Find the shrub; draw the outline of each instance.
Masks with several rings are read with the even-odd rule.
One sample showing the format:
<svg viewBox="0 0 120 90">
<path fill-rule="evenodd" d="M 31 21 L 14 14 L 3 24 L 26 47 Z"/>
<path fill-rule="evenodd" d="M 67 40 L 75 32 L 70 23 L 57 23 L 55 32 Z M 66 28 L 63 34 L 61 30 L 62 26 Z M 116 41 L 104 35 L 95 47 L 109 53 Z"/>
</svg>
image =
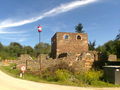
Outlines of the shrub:
<svg viewBox="0 0 120 90">
<path fill-rule="evenodd" d="M 73 72 L 73 68 L 69 66 L 67 62 L 63 61 L 58 61 L 57 63 L 52 65 L 52 64 L 47 68 L 47 70 L 53 73 L 57 71 L 58 69 L 62 70 L 66 70 L 72 72 Z M 52 63 L 53 63 L 54 62 L 49 62 Z"/>
<path fill-rule="evenodd" d="M 101 76 L 102 78 L 103 73 L 101 71 L 97 71 L 92 70 L 82 73 L 80 73 L 76 75 L 75 75 L 78 80 L 83 83 L 89 85 L 91 85 L 93 81 L 97 81 L 100 80 Z"/>
<path fill-rule="evenodd" d="M 46 71 L 42 72 L 42 78 L 48 81 L 57 81 L 55 75 L 55 73 L 48 70 L 44 70 Z"/>
<path fill-rule="evenodd" d="M 55 73 L 56 75 L 56 79 L 60 81 L 66 81 L 70 79 L 72 75 L 71 75 L 69 71 L 65 70 L 60 69 L 62 70 L 58 69 Z"/>
<path fill-rule="evenodd" d="M 92 82 L 92 81 L 96 81 L 100 79 L 102 76 L 103 75 L 101 71 L 96 71 L 92 70 L 85 73 L 85 82 L 89 84 L 93 83 Z"/>
</svg>

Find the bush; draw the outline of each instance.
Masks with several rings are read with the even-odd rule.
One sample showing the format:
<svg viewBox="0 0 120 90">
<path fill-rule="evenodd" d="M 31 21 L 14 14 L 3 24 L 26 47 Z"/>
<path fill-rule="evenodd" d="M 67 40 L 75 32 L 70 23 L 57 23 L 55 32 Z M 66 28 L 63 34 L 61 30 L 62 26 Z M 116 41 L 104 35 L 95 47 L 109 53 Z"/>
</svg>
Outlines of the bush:
<svg viewBox="0 0 120 90">
<path fill-rule="evenodd" d="M 48 70 L 47 70 L 43 72 L 42 73 L 42 78 L 48 81 L 57 81 L 55 75 L 55 73 Z"/>
<path fill-rule="evenodd" d="M 96 71 L 92 70 L 91 71 L 83 72 L 85 73 L 80 73 L 76 75 L 75 75 L 78 80 L 83 83 L 89 85 L 91 85 L 93 81 L 97 81 L 101 79 L 103 75 L 104 74 L 100 71 Z"/>
<path fill-rule="evenodd" d="M 100 71 L 96 71 L 92 70 L 85 73 L 85 82 L 89 84 L 92 84 L 92 81 L 95 81 L 100 80 L 101 76 L 102 78 L 103 73 Z"/>
<path fill-rule="evenodd" d="M 55 73 L 56 75 L 56 79 L 59 81 L 66 81 L 70 79 L 72 75 L 70 74 L 71 73 L 66 70 L 64 70 L 60 69 L 62 70 L 58 69 Z"/>
<path fill-rule="evenodd" d="M 66 70 L 70 72 L 73 72 L 74 71 L 72 67 L 69 66 L 67 62 L 63 61 L 57 61 L 59 62 L 55 64 L 51 64 L 47 69 L 49 72 L 54 73 L 59 69 L 62 70 Z M 54 62 L 49 62 L 52 63 Z"/>
</svg>

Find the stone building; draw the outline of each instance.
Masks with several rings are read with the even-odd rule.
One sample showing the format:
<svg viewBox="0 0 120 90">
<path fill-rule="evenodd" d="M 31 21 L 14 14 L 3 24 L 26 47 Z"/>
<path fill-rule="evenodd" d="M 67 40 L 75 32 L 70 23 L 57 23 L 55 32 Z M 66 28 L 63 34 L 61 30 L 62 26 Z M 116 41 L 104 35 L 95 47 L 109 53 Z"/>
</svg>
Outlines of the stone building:
<svg viewBox="0 0 120 90">
<path fill-rule="evenodd" d="M 56 34 L 52 37 L 51 42 L 52 47 L 51 48 L 51 54 L 53 58 L 57 58 L 67 56 L 69 54 L 75 54 L 85 52 L 89 51 L 88 50 L 88 35 L 85 33 L 74 33 L 62 32 L 59 32 L 55 33 Z"/>
</svg>

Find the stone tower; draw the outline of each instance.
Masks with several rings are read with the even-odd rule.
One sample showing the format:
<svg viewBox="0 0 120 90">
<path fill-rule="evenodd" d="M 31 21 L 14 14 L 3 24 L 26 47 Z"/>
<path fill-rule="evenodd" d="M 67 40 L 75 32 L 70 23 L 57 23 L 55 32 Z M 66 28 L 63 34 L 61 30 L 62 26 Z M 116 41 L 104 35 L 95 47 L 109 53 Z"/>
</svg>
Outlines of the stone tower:
<svg viewBox="0 0 120 90">
<path fill-rule="evenodd" d="M 62 32 L 59 32 L 55 33 L 56 34 L 52 37 L 51 42 L 52 47 L 51 50 L 51 54 L 53 58 L 57 58 L 62 55 L 66 55 L 70 53 L 73 54 L 81 53 L 83 52 L 87 52 L 88 50 L 88 35 L 85 33 L 72 33 Z"/>
</svg>

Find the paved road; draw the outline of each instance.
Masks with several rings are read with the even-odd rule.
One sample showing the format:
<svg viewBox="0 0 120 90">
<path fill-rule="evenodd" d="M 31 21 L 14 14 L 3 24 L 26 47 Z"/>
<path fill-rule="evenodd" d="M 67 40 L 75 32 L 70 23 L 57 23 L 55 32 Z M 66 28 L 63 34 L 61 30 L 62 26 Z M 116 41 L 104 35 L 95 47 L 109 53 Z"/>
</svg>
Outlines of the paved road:
<svg viewBox="0 0 120 90">
<path fill-rule="evenodd" d="M 18 79 L 12 77 L 7 75 L 1 71 L 0 72 L 0 90 L 120 90 L 120 88 L 88 88 L 80 87 L 66 86 L 56 85 L 52 84 L 48 84 L 40 83 L 29 81 Z"/>
</svg>

